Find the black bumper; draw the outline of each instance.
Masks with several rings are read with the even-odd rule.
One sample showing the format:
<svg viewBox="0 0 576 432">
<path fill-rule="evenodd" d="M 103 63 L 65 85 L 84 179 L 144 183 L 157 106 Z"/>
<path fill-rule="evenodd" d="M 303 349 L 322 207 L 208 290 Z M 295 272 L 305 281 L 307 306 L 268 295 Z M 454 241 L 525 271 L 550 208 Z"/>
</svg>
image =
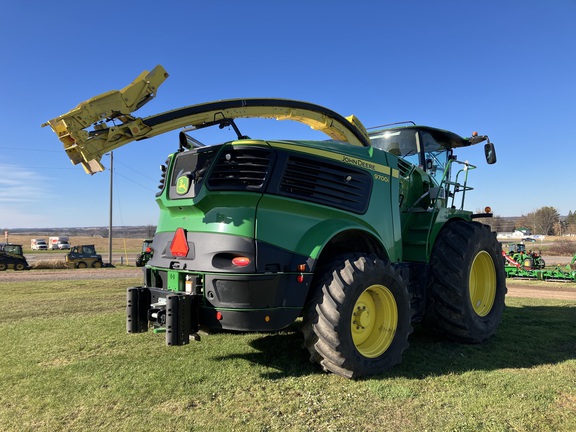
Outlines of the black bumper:
<svg viewBox="0 0 576 432">
<path fill-rule="evenodd" d="M 299 316 L 307 295 L 311 274 L 289 274 L 239 275 L 205 275 L 205 283 L 202 292 L 193 293 L 171 291 L 163 288 L 145 287 L 130 287 L 127 292 L 127 333 L 138 333 L 147 331 L 149 327 L 166 328 L 166 345 L 181 345 L 189 343 L 189 335 L 193 335 L 201 328 L 240 331 L 275 331 L 287 327 Z"/>
</svg>

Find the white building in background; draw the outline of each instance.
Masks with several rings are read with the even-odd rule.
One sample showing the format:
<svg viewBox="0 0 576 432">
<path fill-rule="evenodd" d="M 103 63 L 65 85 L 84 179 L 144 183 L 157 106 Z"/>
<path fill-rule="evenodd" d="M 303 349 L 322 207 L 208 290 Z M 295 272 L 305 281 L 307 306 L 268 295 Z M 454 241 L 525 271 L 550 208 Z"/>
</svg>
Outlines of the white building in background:
<svg viewBox="0 0 576 432">
<path fill-rule="evenodd" d="M 501 232 L 497 233 L 497 238 L 502 239 L 525 240 L 529 241 L 540 240 L 544 240 L 545 236 L 541 235 L 532 235 L 529 229 L 522 228 L 511 232 Z"/>
</svg>

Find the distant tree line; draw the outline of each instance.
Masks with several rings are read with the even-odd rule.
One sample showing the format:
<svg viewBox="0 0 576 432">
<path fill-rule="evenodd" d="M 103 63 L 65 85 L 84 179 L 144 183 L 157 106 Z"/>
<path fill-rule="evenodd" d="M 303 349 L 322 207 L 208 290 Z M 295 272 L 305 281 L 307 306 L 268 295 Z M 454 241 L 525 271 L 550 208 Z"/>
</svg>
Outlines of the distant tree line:
<svg viewBox="0 0 576 432">
<path fill-rule="evenodd" d="M 109 236 L 108 227 L 68 227 L 66 228 L 42 228 L 28 229 L 30 228 L 1 229 L 1 232 L 8 231 L 13 234 L 20 234 L 31 235 L 39 237 L 56 236 L 67 236 L 71 237 L 78 236 L 103 237 L 106 238 Z M 143 226 L 114 226 L 112 229 L 112 235 L 115 239 L 117 237 L 124 238 L 152 238 L 156 230 L 156 225 L 145 225 Z M 3 235 L 1 241 L 3 241 Z"/>
<path fill-rule="evenodd" d="M 502 232 L 512 232 L 518 229 L 525 228 L 530 230 L 533 234 L 548 235 L 555 235 L 559 236 L 569 234 L 576 235 L 576 211 L 570 211 L 567 217 L 561 218 L 558 212 L 554 207 L 544 206 L 534 211 L 516 218 L 508 218 L 497 216 L 490 218 L 482 219 L 483 223 L 490 225 L 493 231 Z"/>
</svg>

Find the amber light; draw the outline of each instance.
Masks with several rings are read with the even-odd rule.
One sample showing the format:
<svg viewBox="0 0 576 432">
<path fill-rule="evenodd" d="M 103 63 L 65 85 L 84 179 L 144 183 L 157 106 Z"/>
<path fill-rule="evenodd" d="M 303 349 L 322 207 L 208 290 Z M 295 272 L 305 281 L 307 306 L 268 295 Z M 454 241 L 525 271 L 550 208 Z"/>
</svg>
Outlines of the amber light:
<svg viewBox="0 0 576 432">
<path fill-rule="evenodd" d="M 304 272 L 306 269 L 306 264 L 300 264 L 297 266 L 297 270 L 301 272 Z"/>
<path fill-rule="evenodd" d="M 236 257 L 232 259 L 232 264 L 239 267 L 244 267 L 250 265 L 251 261 L 250 258 L 246 257 Z"/>
<path fill-rule="evenodd" d="M 485 213 L 491 213 L 492 211 L 491 207 L 490 206 L 486 206 L 484 210 L 485 210 Z"/>
<path fill-rule="evenodd" d="M 170 249 L 172 256 L 177 257 L 184 257 L 188 255 L 189 248 L 187 240 L 186 233 L 183 228 L 178 228 L 176 231 L 171 244 Z"/>
</svg>

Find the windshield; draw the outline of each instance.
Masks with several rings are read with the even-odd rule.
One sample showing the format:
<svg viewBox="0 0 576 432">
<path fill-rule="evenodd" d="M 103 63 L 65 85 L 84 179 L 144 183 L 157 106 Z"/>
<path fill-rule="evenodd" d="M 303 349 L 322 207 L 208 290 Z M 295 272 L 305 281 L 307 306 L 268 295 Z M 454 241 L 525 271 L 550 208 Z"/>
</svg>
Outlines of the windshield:
<svg viewBox="0 0 576 432">
<path fill-rule="evenodd" d="M 414 130 L 385 130 L 383 131 L 375 132 L 369 134 L 372 145 L 377 148 L 397 156 L 401 157 L 416 166 L 420 165 L 417 142 L 417 138 L 418 132 Z"/>
<path fill-rule="evenodd" d="M 22 250 L 21 246 L 17 245 L 5 245 L 4 247 L 4 251 L 7 253 L 18 254 L 22 254 Z"/>
<path fill-rule="evenodd" d="M 408 162 L 425 170 L 433 179 L 438 185 L 441 183 L 444 173 L 451 151 L 437 141 L 428 131 L 415 127 L 411 128 L 401 129 L 383 130 L 370 133 L 369 135 L 373 146 L 380 149 L 402 158 Z"/>
</svg>

